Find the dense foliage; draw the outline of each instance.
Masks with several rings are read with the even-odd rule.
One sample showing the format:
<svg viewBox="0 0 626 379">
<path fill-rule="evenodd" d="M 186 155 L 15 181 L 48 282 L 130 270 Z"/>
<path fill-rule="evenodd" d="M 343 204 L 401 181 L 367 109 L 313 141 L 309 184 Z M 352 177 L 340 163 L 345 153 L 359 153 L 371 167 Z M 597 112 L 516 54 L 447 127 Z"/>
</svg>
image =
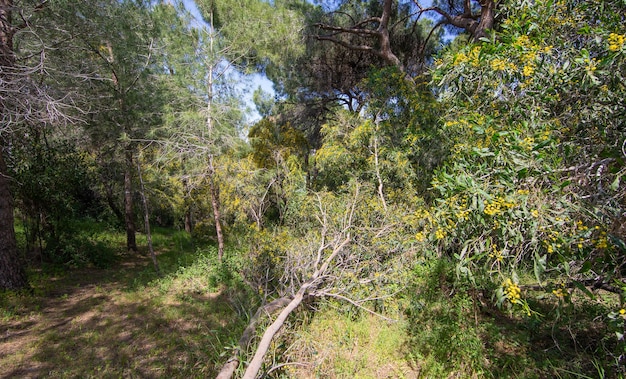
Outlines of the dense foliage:
<svg viewBox="0 0 626 379">
<path fill-rule="evenodd" d="M 32 269 L 45 263 L 104 266 L 114 263 L 113 253 L 94 236 L 81 233 L 80 224 L 93 222 L 126 231 L 126 250 L 136 250 L 135 229 L 149 235 L 149 223 L 185 230 L 199 246 L 216 243 L 219 266 L 237 262 L 238 285 L 246 286 L 246 304 L 266 304 L 303 295 L 309 312 L 328 306 L 338 312 L 408 320 L 407 355 L 424 361 L 445 362 L 453 347 L 438 345 L 437 338 L 452 338 L 460 357 L 450 360 L 451 370 L 464 375 L 506 374 L 485 361 L 490 322 L 478 328 L 479 321 L 505 317 L 520 328 L 542 331 L 559 328 L 592 299 L 596 305 L 577 326 L 595 323 L 599 341 L 583 353 L 593 357 L 608 376 L 626 375 L 626 189 L 624 182 L 626 151 L 626 4 L 623 0 L 601 1 L 509 0 L 498 3 L 439 1 L 427 8 L 414 1 L 348 1 L 311 3 L 302 1 L 196 1 L 203 17 L 195 19 L 182 2 L 100 1 L 96 5 L 0 0 L 0 16 L 13 12 L 13 19 L 3 17 L 2 48 L 16 58 L 2 61 L 2 95 L 11 101 L 0 127 L 3 177 L 10 178 L 10 198 L 0 209 L 0 218 L 15 214 L 19 244 L 10 241 L 12 229 L 0 232 L 0 238 L 17 246 L 15 257 L 0 250 L 0 258 Z M 259 90 L 253 96 L 261 118 L 250 123 L 243 94 L 247 73 L 264 72 L 276 85 L 275 99 Z M 285 344 L 273 347 L 278 356 L 313 358 L 305 352 L 291 353 Z M 461 320 L 473 311 L 476 327 L 464 335 Z M 267 374 L 304 374 L 276 363 Z M 483 20 L 496 12 L 488 26 L 462 25 L 459 20 Z M 580 358 L 563 369 L 590 373 Z M 445 375 L 445 368 L 435 365 L 425 375 Z M 535 377 L 555 374 L 548 368 L 538 368 Z M 22 85 L 36 90 L 21 93 L 8 85 Z M 46 104 L 30 101 L 37 90 Z M 24 26 L 13 20 L 22 14 Z"/>
</svg>

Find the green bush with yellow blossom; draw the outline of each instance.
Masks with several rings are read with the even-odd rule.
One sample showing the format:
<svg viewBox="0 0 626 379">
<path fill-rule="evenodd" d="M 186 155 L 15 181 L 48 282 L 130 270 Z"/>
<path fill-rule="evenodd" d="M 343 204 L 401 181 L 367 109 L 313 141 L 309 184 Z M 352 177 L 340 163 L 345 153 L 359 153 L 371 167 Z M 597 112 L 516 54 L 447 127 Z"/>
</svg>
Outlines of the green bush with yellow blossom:
<svg viewBox="0 0 626 379">
<path fill-rule="evenodd" d="M 456 261 L 457 274 L 474 282 L 486 279 L 492 286 L 496 303 L 526 316 L 541 315 L 530 306 L 529 296 L 551 298 L 563 305 L 577 292 L 592 297 L 598 288 L 618 294 L 621 303 L 626 285 L 626 251 L 624 165 L 626 157 L 626 108 L 623 100 L 626 96 L 626 27 L 622 22 L 625 10 L 623 1 L 542 1 L 505 1 L 499 10 L 503 19 L 491 38 L 464 46 L 452 45 L 436 60 L 431 79 L 443 108 L 442 127 L 453 148 L 448 159 L 435 173 L 431 186 L 434 200 L 431 205 L 416 212 L 415 240 Z M 621 324 L 618 336 L 623 344 L 623 313 L 619 308 L 608 317 Z"/>
</svg>

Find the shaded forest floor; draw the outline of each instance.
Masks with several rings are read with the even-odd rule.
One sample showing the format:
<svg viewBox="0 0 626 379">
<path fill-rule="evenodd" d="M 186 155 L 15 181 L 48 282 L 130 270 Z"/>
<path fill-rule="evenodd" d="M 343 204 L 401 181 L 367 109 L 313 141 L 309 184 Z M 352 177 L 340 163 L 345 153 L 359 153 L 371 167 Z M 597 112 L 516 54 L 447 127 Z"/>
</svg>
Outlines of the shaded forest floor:
<svg viewBox="0 0 626 379">
<path fill-rule="evenodd" d="M 0 300 L 0 378 L 75 377 L 210 377 L 225 346 L 235 340 L 244 326 L 222 289 L 213 285 L 210 275 L 198 275 L 189 270 L 206 270 L 210 264 L 208 254 L 178 252 L 170 247 L 164 247 L 157 253 L 165 275 L 159 279 L 155 276 L 149 256 L 124 254 L 118 257 L 118 263 L 106 269 L 86 268 L 63 270 L 51 268 L 37 270 L 31 276 L 34 295 L 3 295 Z"/>
</svg>

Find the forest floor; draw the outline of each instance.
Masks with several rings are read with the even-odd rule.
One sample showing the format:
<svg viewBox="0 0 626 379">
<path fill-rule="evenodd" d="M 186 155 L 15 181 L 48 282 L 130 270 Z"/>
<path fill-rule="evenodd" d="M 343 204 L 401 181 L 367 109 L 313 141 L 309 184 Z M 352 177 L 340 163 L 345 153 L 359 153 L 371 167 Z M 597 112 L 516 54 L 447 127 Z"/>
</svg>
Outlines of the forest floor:
<svg viewBox="0 0 626 379">
<path fill-rule="evenodd" d="M 79 377 L 210 377 L 224 348 L 242 329 L 240 319 L 220 288 L 213 288 L 205 275 L 185 275 L 184 271 L 198 265 L 204 256 L 185 255 L 186 262 L 180 262 L 180 255 L 168 250 L 159 256 L 163 266 L 178 274 L 157 278 L 148 255 L 125 254 L 112 266 L 106 269 L 84 268 L 65 270 L 40 270 L 30 275 L 34 294 L 5 296 L 0 299 L 0 378 Z"/>
<path fill-rule="evenodd" d="M 30 272 L 33 294 L 0 294 L 0 378 L 213 378 L 244 329 L 254 296 L 239 287 L 217 263 L 214 248 L 195 249 L 164 233 L 155 245 L 163 275 L 156 275 L 148 254 L 117 253 L 116 262 L 106 268 L 73 268 L 45 267 Z M 554 303 L 534 304 L 543 316 L 530 318 L 514 316 L 491 307 L 480 308 L 480 302 L 489 303 L 489 298 L 479 301 L 467 291 L 440 291 L 443 272 L 427 264 L 415 273 L 417 282 L 396 312 L 400 322 L 386 323 L 372 315 L 355 313 L 340 304 L 324 304 L 314 313 L 304 311 L 288 322 L 270 360 L 278 366 L 290 363 L 270 377 L 325 378 L 511 377 L 528 378 L 570 377 L 575 378 L 611 377 L 610 358 L 604 355 L 611 340 L 601 320 L 606 311 L 606 301 L 577 301 L 565 307 L 553 322 Z"/>
</svg>

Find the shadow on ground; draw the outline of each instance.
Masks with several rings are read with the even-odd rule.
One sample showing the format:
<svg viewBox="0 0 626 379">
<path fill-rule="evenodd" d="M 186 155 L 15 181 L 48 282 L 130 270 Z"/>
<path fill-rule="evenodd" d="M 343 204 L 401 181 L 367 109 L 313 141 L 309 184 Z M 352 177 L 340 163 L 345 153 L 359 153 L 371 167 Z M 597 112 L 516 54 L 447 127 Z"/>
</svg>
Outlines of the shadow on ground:
<svg viewBox="0 0 626 379">
<path fill-rule="evenodd" d="M 69 271 L 60 277 L 51 277 L 49 282 L 35 289 L 36 296 L 15 297 L 2 300 L 12 314 L 0 327 L 0 378 L 71 377 L 89 378 L 126 377 L 150 378 L 159 377 L 178 378 L 213 377 L 222 362 L 220 355 L 231 342 L 236 340 L 245 325 L 233 309 L 224 291 L 199 290 L 197 285 L 192 294 L 183 287 L 170 286 L 167 292 L 147 286 L 136 286 L 133 275 L 151 270 L 149 257 L 138 256 L 133 259 L 126 259 L 118 266 L 105 270 L 90 269 Z"/>
</svg>

